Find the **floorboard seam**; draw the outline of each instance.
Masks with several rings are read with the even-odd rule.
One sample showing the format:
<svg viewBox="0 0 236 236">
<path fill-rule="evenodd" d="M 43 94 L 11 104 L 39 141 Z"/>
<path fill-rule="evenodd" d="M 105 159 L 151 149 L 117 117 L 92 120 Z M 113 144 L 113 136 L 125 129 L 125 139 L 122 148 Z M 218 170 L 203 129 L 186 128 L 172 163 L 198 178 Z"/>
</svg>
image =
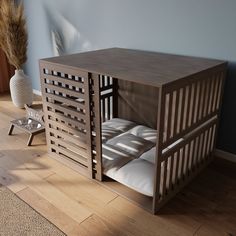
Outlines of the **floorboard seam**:
<svg viewBox="0 0 236 236">
<path fill-rule="evenodd" d="M 204 224 L 201 224 L 196 230 L 193 234 L 193 236 L 197 235 L 196 234 Z"/>
<path fill-rule="evenodd" d="M 106 205 L 108 205 L 117 198 L 120 196 L 118 195 L 112 199 L 105 204 Z"/>
</svg>

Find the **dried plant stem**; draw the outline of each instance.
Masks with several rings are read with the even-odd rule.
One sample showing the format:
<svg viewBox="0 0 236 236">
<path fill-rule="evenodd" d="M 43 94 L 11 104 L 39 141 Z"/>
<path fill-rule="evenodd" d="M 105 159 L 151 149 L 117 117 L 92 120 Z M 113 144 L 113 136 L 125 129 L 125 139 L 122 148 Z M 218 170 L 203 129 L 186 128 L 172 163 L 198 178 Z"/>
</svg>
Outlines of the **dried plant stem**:
<svg viewBox="0 0 236 236">
<path fill-rule="evenodd" d="M 9 61 L 9 63 L 13 65 L 16 69 L 20 69 L 27 59 L 27 47 L 28 37 L 26 27 L 26 21 L 24 15 L 24 10 L 22 1 L 18 6 L 13 0 L 1 0 L 0 3 L 0 46 L 5 53 Z"/>
</svg>

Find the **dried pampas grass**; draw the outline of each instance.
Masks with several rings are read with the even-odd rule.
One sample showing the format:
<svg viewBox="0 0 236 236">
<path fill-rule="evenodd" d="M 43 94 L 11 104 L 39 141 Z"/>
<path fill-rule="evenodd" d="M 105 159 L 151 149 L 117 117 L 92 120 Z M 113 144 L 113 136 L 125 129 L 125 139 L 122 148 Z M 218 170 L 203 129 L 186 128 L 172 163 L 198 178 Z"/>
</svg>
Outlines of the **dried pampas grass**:
<svg viewBox="0 0 236 236">
<path fill-rule="evenodd" d="M 14 0 L 0 0 L 0 46 L 5 53 L 9 61 L 9 63 L 13 65 L 16 69 L 20 69 L 27 59 L 27 46 L 28 38 L 26 28 L 26 21 L 24 15 L 24 10 L 22 1 L 18 6 Z"/>
</svg>

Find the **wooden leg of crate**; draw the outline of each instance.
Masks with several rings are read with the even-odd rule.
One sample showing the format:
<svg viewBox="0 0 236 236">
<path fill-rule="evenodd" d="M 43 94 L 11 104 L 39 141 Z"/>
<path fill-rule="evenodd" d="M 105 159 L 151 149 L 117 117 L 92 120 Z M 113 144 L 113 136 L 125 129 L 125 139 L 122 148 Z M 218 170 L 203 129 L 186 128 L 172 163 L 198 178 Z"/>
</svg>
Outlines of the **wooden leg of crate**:
<svg viewBox="0 0 236 236">
<path fill-rule="evenodd" d="M 8 135 L 11 135 L 13 131 L 14 127 L 14 125 L 12 123 L 8 132 Z"/>
</svg>

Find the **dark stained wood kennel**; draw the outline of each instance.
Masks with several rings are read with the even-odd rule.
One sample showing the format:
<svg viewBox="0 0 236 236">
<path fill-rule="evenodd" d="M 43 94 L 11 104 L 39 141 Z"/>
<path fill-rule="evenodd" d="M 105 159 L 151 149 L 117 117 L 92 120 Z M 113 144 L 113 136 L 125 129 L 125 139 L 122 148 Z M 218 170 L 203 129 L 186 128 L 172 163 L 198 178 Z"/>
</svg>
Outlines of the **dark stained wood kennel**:
<svg viewBox="0 0 236 236">
<path fill-rule="evenodd" d="M 52 156 L 88 177 L 95 179 L 145 208 L 155 213 L 202 169 L 212 160 L 216 137 L 227 65 L 224 61 L 166 54 L 125 49 L 113 48 L 108 49 L 70 55 L 40 60 L 40 71 L 48 150 Z M 143 124 L 157 130 L 156 152 L 153 196 L 145 196 L 103 176 L 102 155 L 102 143 L 101 139 L 102 123 L 116 117 L 133 121 L 139 124 Z"/>
</svg>

